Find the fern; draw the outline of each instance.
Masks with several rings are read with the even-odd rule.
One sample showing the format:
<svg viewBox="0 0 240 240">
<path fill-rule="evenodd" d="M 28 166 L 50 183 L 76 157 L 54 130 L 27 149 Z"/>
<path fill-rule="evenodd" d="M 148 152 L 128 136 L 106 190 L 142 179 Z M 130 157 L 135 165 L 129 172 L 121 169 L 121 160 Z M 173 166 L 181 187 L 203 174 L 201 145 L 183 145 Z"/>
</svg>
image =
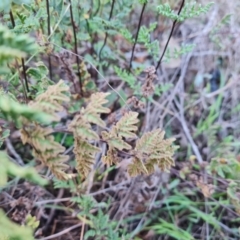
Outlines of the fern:
<svg viewBox="0 0 240 240">
<path fill-rule="evenodd" d="M 135 138 L 137 137 L 135 133 L 134 132 L 138 129 L 136 125 L 138 122 L 138 118 L 137 120 L 138 113 L 134 112 L 128 112 L 130 113 L 125 113 L 125 115 L 118 121 L 116 125 L 112 127 L 111 131 L 109 132 L 104 131 L 101 133 L 103 140 L 107 142 L 109 146 L 109 150 L 107 151 L 107 155 L 102 157 L 102 161 L 107 165 L 111 165 L 118 162 L 117 151 L 118 150 L 122 151 L 120 150 L 127 149 L 125 150 L 130 150 L 133 148 L 128 143 L 123 140 L 123 137 L 128 138 Z"/>
<path fill-rule="evenodd" d="M 107 142 L 111 150 L 115 148 L 119 150 L 121 150 L 125 149 L 130 150 L 132 147 L 127 143 L 123 140 L 123 137 L 130 138 L 136 138 L 136 136 L 134 132 L 138 129 L 137 128 L 136 124 L 138 123 L 138 118 L 137 120 L 138 113 L 134 112 L 129 112 L 124 115 L 118 122 L 115 126 L 113 126 L 110 132 L 102 131 L 102 136 L 103 140 Z M 106 161 L 106 160 L 107 159 L 103 160 Z"/>
<path fill-rule="evenodd" d="M 106 98 L 110 93 L 96 93 L 91 95 L 90 102 L 86 108 L 81 110 L 80 114 L 76 115 L 73 120 L 68 127 L 69 131 L 73 132 L 74 137 L 75 141 L 74 146 L 74 151 L 76 158 L 76 169 L 84 179 L 88 175 L 94 162 L 95 155 L 100 149 L 94 146 L 87 141 L 92 140 L 99 140 L 98 134 L 91 129 L 91 123 L 95 124 L 102 127 L 105 127 L 105 123 L 100 117 L 100 113 L 108 113 L 111 111 L 102 105 L 106 104 L 108 102 Z"/>
<path fill-rule="evenodd" d="M 17 57 L 19 58 L 24 57 L 28 54 L 32 53 L 37 50 L 37 45 L 35 44 L 35 40 L 26 35 L 17 35 L 12 32 L 4 26 L 0 25 L 0 66 L 1 66 L 5 63 Z"/>
<path fill-rule="evenodd" d="M 60 179 L 68 179 L 74 176 L 73 174 L 67 174 L 66 171 L 69 167 L 65 162 L 68 160 L 68 156 L 62 154 L 66 149 L 60 144 L 54 141 L 54 138 L 51 134 L 53 130 L 50 128 L 44 128 L 37 124 L 29 121 L 26 121 L 21 131 L 21 139 L 24 144 L 29 143 L 33 148 L 33 155 L 38 159 L 46 166 L 47 166 L 56 177 Z M 39 109 L 46 112 L 52 116 L 54 121 L 58 121 L 60 118 L 58 112 L 64 110 L 61 103 L 70 101 L 69 97 L 66 95 L 69 89 L 69 88 L 61 79 L 57 84 L 49 87 L 46 92 L 41 94 L 33 101 L 28 105 L 35 109 Z"/>
<path fill-rule="evenodd" d="M 145 133 L 141 138 L 137 140 L 135 148 L 131 152 L 132 157 L 133 155 L 132 163 L 128 165 L 128 172 L 130 176 L 136 176 L 140 174 L 152 174 L 155 170 L 155 166 L 159 167 L 162 171 L 166 171 L 170 169 L 174 164 L 173 156 L 174 152 L 174 147 L 171 146 L 174 140 L 175 139 L 171 139 L 163 140 L 165 132 L 158 129 L 151 132 Z M 111 130 L 110 132 L 103 131 L 101 134 L 104 141 L 108 142 L 109 149 L 106 155 L 102 157 L 102 161 L 106 164 L 110 165 L 114 163 L 117 164 L 119 160 L 118 151 L 122 151 L 123 149 L 130 150 L 132 149 L 132 146 L 127 143 L 123 138 L 138 138 L 134 132 L 138 129 L 136 125 L 138 122 L 137 116 L 139 115 L 135 112 L 129 112 L 124 115 Z"/>
<path fill-rule="evenodd" d="M 179 15 L 173 11 L 168 3 L 158 5 L 157 9 L 159 13 L 173 20 L 178 20 L 176 21 L 181 22 L 189 18 L 190 18 L 198 16 L 203 13 L 207 13 L 212 5 L 213 5 L 213 2 L 211 2 L 203 6 L 200 4 L 197 5 L 196 1 L 194 1 L 186 3 L 182 10 L 180 15 Z"/>
<path fill-rule="evenodd" d="M 59 121 L 60 119 L 58 113 L 64 110 L 64 109 L 62 105 L 63 102 L 69 102 L 70 100 L 69 96 L 66 95 L 69 91 L 69 87 L 61 80 L 55 85 L 51 86 L 48 87 L 47 91 L 37 96 L 35 100 L 29 103 L 29 107 L 30 106 L 35 109 L 38 109 L 49 114 L 53 117 L 55 121 Z"/>
<path fill-rule="evenodd" d="M 171 145 L 174 140 L 175 139 L 171 139 L 163 140 L 165 132 L 158 129 L 151 132 L 145 133 L 141 138 L 137 140 L 136 145 L 134 152 L 135 156 L 132 163 L 128 166 L 128 171 L 131 176 L 135 176 L 143 173 L 148 174 L 153 173 L 155 169 L 155 166 L 158 166 L 162 171 L 166 171 L 170 169 L 174 165 L 174 161 L 172 157 L 174 153 L 174 149 Z"/>
<path fill-rule="evenodd" d="M 24 119 L 28 121 L 33 121 L 41 123 L 50 123 L 53 119 L 54 118 L 50 115 L 40 110 L 42 109 L 36 109 L 33 107 L 28 106 L 24 104 L 21 104 L 14 100 L 7 94 L 4 94 L 0 96 L 0 115 L 4 118 L 9 121 L 14 121 L 17 125 L 21 125 L 24 121 Z"/>
</svg>

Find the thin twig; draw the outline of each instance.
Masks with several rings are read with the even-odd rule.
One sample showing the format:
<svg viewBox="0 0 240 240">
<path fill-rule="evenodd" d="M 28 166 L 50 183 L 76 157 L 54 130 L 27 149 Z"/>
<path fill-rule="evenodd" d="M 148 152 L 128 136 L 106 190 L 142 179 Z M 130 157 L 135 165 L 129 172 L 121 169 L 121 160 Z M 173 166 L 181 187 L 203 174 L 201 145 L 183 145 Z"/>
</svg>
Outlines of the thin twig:
<svg viewBox="0 0 240 240">
<path fill-rule="evenodd" d="M 85 225 L 84 221 L 81 229 L 81 231 L 80 240 L 83 240 L 84 236 Z M 85 216 L 82 217 L 85 218 Z"/>
<path fill-rule="evenodd" d="M 71 231 L 82 226 L 82 223 L 79 223 L 66 229 L 60 232 L 47 237 L 42 238 L 39 240 L 43 240 L 54 239 L 52 238 L 56 239 L 56 238 L 61 236 L 69 232 L 70 231 Z"/>
<path fill-rule="evenodd" d="M 147 4 L 148 3 L 144 3 L 142 9 L 140 16 L 140 17 L 139 21 L 136 35 L 134 43 L 132 50 L 131 59 L 130 58 L 129 69 L 129 73 L 130 71 L 132 66 L 132 62 L 135 49 L 139 33 L 141 25 L 141 23 L 143 16 L 144 11 Z"/>
<path fill-rule="evenodd" d="M 25 63 L 23 58 L 21 58 L 21 61 L 23 73 L 25 83 L 25 87 L 24 85 L 22 81 L 21 80 L 23 87 L 26 100 L 26 102 L 28 98 L 27 97 L 27 92 L 29 92 L 29 90 L 27 78 L 26 72 Z M 13 14 L 11 10 L 10 9 L 10 13 L 9 11 L 11 22 L 14 29 L 15 27 L 15 22 Z"/>
<path fill-rule="evenodd" d="M 15 157 L 16 162 L 21 166 L 24 166 L 24 163 L 22 159 L 18 153 L 17 153 L 12 144 L 9 138 L 6 138 L 5 141 L 7 148 L 11 154 Z"/>
<path fill-rule="evenodd" d="M 80 61 L 78 55 L 77 57 L 78 53 L 77 40 L 76 34 L 75 23 L 73 17 L 72 4 L 71 0 L 69 0 L 70 8 L 70 12 L 71 22 L 73 30 L 74 38 L 74 47 L 76 56 L 77 64 L 77 72 L 79 79 L 80 93 L 82 97 L 83 94 L 82 85 L 82 81 L 80 69 Z"/>
<path fill-rule="evenodd" d="M 175 26 L 177 22 L 177 18 L 176 20 L 174 20 L 169 36 L 164 48 L 163 52 L 160 58 L 156 67 L 156 71 L 158 69 L 161 63 L 167 49 L 168 45 L 173 33 Z M 185 0 L 183 0 L 179 9 L 178 14 L 179 16 L 181 12 L 185 2 Z"/>
<path fill-rule="evenodd" d="M 99 58 L 101 62 L 101 55 L 102 51 L 106 44 L 108 36 L 108 33 L 106 33 L 103 45 L 100 50 L 99 53 Z M 112 3 L 110 13 L 108 21 L 109 20 L 110 21 L 112 17 L 114 7 L 115 1 L 116 0 L 112 0 Z"/>
</svg>

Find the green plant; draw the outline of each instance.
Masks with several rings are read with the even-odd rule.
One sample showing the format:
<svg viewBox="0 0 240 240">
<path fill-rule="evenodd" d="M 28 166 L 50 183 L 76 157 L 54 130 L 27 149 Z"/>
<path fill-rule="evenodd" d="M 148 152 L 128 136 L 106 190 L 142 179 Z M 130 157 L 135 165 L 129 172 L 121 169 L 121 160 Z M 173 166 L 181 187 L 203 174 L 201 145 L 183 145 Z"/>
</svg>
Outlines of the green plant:
<svg viewBox="0 0 240 240">
<path fill-rule="evenodd" d="M 154 230 L 154 234 L 160 237 L 168 237 L 178 239 L 194 239 L 199 237 L 199 229 L 203 229 L 201 235 L 205 230 L 208 239 L 214 236 L 239 237 L 235 227 L 240 222 L 229 215 L 227 220 L 232 229 L 226 225 L 223 216 L 227 208 L 234 208 L 239 213 L 238 188 L 239 163 L 236 157 L 239 147 L 237 140 L 239 135 L 225 136 L 220 142 L 217 136 L 222 127 L 218 120 L 225 96 L 221 93 L 203 112 L 195 124 L 188 122 L 184 125 L 180 116 L 187 117 L 184 100 L 195 98 L 185 89 L 184 71 L 177 71 L 172 78 L 164 67 L 160 69 L 161 64 L 177 59 L 193 51 L 198 45 L 188 43 L 194 41 L 192 34 L 186 42 L 178 39 L 176 48 L 170 49 L 169 43 L 171 38 L 178 38 L 176 24 L 203 15 L 207 17 L 212 3 L 203 6 L 193 1 L 172 2 L 139 0 L 121 0 L 91 1 L 13 0 L 0 2 L 1 21 L 6 27 L 0 26 L 0 147 L 9 151 L 0 153 L 3 167 L 0 180 L 1 186 L 5 191 L 9 178 L 15 177 L 31 181 L 41 185 L 45 183 L 32 168 L 20 168 L 9 161 L 9 156 L 16 157 L 15 151 L 23 157 L 23 162 L 27 165 L 30 158 L 36 164 L 40 163 L 37 169 L 48 179 L 53 178 L 54 189 L 61 189 L 77 205 L 61 208 L 74 214 L 77 208 L 77 221 L 81 222 L 80 235 L 86 239 L 128 239 L 136 237 L 143 230 Z M 137 205 L 140 201 L 141 197 L 135 195 L 135 191 L 144 192 L 142 188 L 134 189 L 139 181 L 148 182 L 158 171 L 171 172 L 169 184 L 149 187 L 155 191 L 153 197 L 148 193 L 144 193 L 144 205 L 135 207 L 128 203 L 130 198 Z M 205 157 L 211 161 L 205 169 L 204 164 L 184 162 L 190 166 L 180 166 L 192 149 L 198 148 L 203 159 L 205 146 L 210 153 Z M 30 235 L 39 227 L 34 215 L 29 215 L 22 233 L 16 226 L 16 235 L 23 234 L 19 239 L 31 239 Z M 220 31 L 229 21 L 228 13 L 210 33 L 210 40 L 221 45 Z M 193 140 L 185 147 L 176 153 L 177 161 L 173 158 L 176 148 L 173 144 L 184 142 L 182 127 L 185 135 L 187 127 Z M 116 187 L 116 172 L 122 172 L 129 182 L 125 187 L 130 192 L 125 192 Z M 5 215 L 0 217 L 2 226 L 11 226 Z M 125 210 L 131 208 L 130 217 L 123 221 Z M 4 234 L 13 239 L 18 236 L 9 235 L 10 229 L 6 227 Z M 194 181 L 189 180 L 191 172 L 197 176 Z M 153 207 L 163 195 L 160 203 L 161 207 Z M 13 139 L 14 152 L 8 142 Z M 155 119 L 154 125 L 150 125 L 150 117 Z M 234 106 L 230 113 L 237 111 L 238 107 Z M 83 195 L 94 195 L 98 200 Z M 178 139 L 171 138 L 175 133 Z M 123 200 L 119 194 L 126 195 Z M 102 198 L 103 191 L 107 197 Z M 165 41 L 165 30 L 168 36 Z M 120 178 L 119 183 L 126 181 Z"/>
</svg>

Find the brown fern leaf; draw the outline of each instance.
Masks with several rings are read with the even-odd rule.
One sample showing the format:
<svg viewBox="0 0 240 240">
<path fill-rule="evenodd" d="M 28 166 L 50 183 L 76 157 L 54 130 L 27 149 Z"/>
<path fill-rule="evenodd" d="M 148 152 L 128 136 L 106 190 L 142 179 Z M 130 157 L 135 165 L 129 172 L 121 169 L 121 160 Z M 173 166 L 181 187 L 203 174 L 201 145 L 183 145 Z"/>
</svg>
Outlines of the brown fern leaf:
<svg viewBox="0 0 240 240">
<path fill-rule="evenodd" d="M 122 139 L 124 137 L 129 138 L 133 138 L 137 137 L 135 133 L 132 133 L 137 130 L 137 126 L 134 125 L 137 124 L 139 120 L 137 119 L 138 113 L 134 112 L 129 112 L 124 115 L 111 130 L 109 133 L 105 131 L 101 133 L 103 140 L 107 142 L 110 148 L 115 148 L 119 150 L 121 150 L 125 149 L 130 150 L 132 147 L 128 144 Z"/>
<path fill-rule="evenodd" d="M 59 153 L 65 151 L 65 148 L 56 142 L 55 143 L 54 138 L 51 134 L 53 130 L 49 128 L 43 128 L 38 125 L 34 125 L 34 128 L 33 126 L 29 127 L 26 127 L 20 130 L 21 136 L 21 137 L 23 144 L 28 143 L 32 146 L 38 151 L 41 152 L 45 152 L 48 150 L 52 150 Z"/>
<path fill-rule="evenodd" d="M 141 174 L 148 174 L 148 170 L 146 168 L 140 160 L 136 158 L 133 158 L 132 163 L 128 165 L 127 169 L 128 173 L 131 177 L 135 177 Z"/>
<path fill-rule="evenodd" d="M 81 115 L 76 115 L 72 121 L 69 125 L 68 127 L 69 131 L 73 132 L 75 137 L 90 140 L 99 140 L 99 138 L 98 134 L 94 132 L 91 128 L 91 127 L 90 123 L 89 123 L 84 120 L 83 120 Z"/>
<path fill-rule="evenodd" d="M 66 150 L 63 146 L 55 141 L 53 136 L 49 134 L 51 134 L 53 130 L 50 128 L 44 128 L 37 124 L 29 121 L 25 118 L 23 130 L 22 128 L 20 131 L 23 144 L 29 143 L 33 148 L 33 155 L 38 159 L 46 166 L 47 166 L 56 177 L 60 179 L 68 179 L 72 177 L 72 174 L 67 174 L 66 171 L 69 167 L 64 163 L 68 160 L 68 156 L 61 154 Z M 53 116 L 54 120 L 58 121 L 60 119 L 58 115 L 59 111 L 63 110 L 62 104 L 71 100 L 67 95 L 69 88 L 61 79 L 57 84 L 52 86 L 48 87 L 47 91 L 41 94 L 33 101 L 28 104 L 35 109 L 38 109 L 49 114 Z"/>
<path fill-rule="evenodd" d="M 43 128 L 38 125 L 31 125 L 20 130 L 20 131 L 23 144 L 29 143 L 33 148 L 33 154 L 35 158 L 41 161 L 44 165 L 48 167 L 55 176 L 60 179 L 68 179 L 72 177 L 72 175 L 65 172 L 70 167 L 64 163 L 68 160 L 68 156 L 62 154 L 66 149 L 60 144 L 54 141 L 54 137 L 48 134 L 52 134 L 52 129 L 48 128 Z"/>
<path fill-rule="evenodd" d="M 43 93 L 38 96 L 37 96 L 35 100 L 29 103 L 29 106 L 31 106 L 36 109 L 38 109 L 53 116 L 55 121 L 60 121 L 60 117 L 56 114 L 59 112 L 63 110 L 62 102 L 69 102 L 70 100 L 69 96 L 67 96 L 68 91 L 69 93 L 69 87 L 62 81 L 64 80 L 60 80 L 56 85 L 49 86 L 46 92 Z"/>
<path fill-rule="evenodd" d="M 135 138 L 137 137 L 135 133 L 132 133 L 136 131 L 137 131 L 138 127 L 136 125 L 139 121 L 137 117 L 138 117 L 138 113 L 136 112 L 128 112 L 130 113 L 125 113 L 125 115 L 117 122 L 116 126 L 113 127 L 113 133 L 114 133 L 120 137 L 131 138 Z"/>
<path fill-rule="evenodd" d="M 117 155 L 117 151 L 112 148 L 111 148 L 107 151 L 107 155 L 103 156 L 102 158 L 102 162 L 107 165 L 110 166 L 114 163 L 115 164 L 117 164 L 119 160 Z"/>
<path fill-rule="evenodd" d="M 111 93 L 103 93 L 99 92 L 91 95 L 90 102 L 86 108 L 87 109 L 83 109 L 81 113 L 82 113 L 82 117 L 86 122 L 93 123 L 102 127 L 105 127 L 105 122 L 100 118 L 100 114 L 103 113 L 109 113 L 110 111 L 110 109 L 106 107 L 102 106 L 108 102 L 109 101 L 105 98 Z"/>
<path fill-rule="evenodd" d="M 86 141 L 79 138 L 75 138 L 74 149 L 74 151 L 76 159 L 76 168 L 78 172 L 84 178 L 86 178 L 91 170 L 92 166 L 94 163 L 95 158 L 95 154 L 101 150 Z"/>
<path fill-rule="evenodd" d="M 69 157 L 65 155 L 61 154 L 57 154 L 57 153 L 51 150 L 49 150 L 43 153 L 44 152 L 38 152 L 34 150 L 33 153 L 36 159 L 40 160 L 44 165 L 48 167 L 55 177 L 56 176 L 58 179 L 63 180 L 68 180 L 75 176 L 76 175 L 67 173 L 66 172 L 69 168 L 69 166 L 64 162 L 68 161 Z M 61 146 L 60 143 L 59 146 Z"/>
<path fill-rule="evenodd" d="M 110 94 L 108 93 L 96 93 L 91 95 L 90 102 L 86 108 L 81 110 L 80 114 L 76 115 L 71 123 L 69 124 L 68 129 L 73 133 L 75 142 L 74 147 L 74 151 L 76 159 L 76 168 L 77 170 L 83 178 L 86 178 L 91 170 L 93 164 L 95 159 L 95 154 L 101 150 L 88 142 L 90 140 L 99 140 L 98 134 L 93 131 L 90 123 L 92 123 L 100 126 L 105 128 L 105 123 L 100 117 L 100 113 L 109 113 L 110 109 L 103 106 L 105 104 L 109 101 L 105 98 Z"/>
<path fill-rule="evenodd" d="M 107 155 L 102 157 L 102 161 L 110 165 L 110 164 L 115 163 L 117 162 L 117 158 L 116 149 L 121 151 L 124 149 L 128 150 L 132 149 L 131 145 L 130 145 L 122 139 L 123 137 L 128 138 L 135 138 L 137 137 L 135 133 L 134 132 L 138 129 L 136 125 L 139 121 L 137 118 L 138 114 L 137 112 L 128 112 L 130 113 L 125 113 L 125 115 L 119 120 L 115 126 L 113 126 L 110 132 L 103 131 L 101 132 L 102 138 L 103 140 L 107 142 L 109 146 L 109 150 L 107 153 Z M 112 154 L 113 152 L 114 150 L 114 155 Z"/>
<path fill-rule="evenodd" d="M 107 131 L 102 131 L 101 133 L 103 140 L 107 142 L 110 148 L 115 148 L 121 151 L 121 150 L 126 149 L 128 150 L 132 149 L 131 145 L 130 145 L 123 140 L 119 137 L 114 134 L 106 132 Z"/>
<path fill-rule="evenodd" d="M 133 152 L 135 156 L 133 163 L 128 166 L 128 171 L 131 176 L 135 176 L 135 174 L 139 174 L 143 173 L 152 174 L 155 170 L 155 166 L 157 166 L 163 171 L 168 171 L 174 164 L 173 156 L 174 152 L 174 148 L 171 145 L 174 140 L 175 139 L 171 139 L 163 140 L 165 132 L 158 129 L 151 132 L 145 133 L 141 138 L 137 140 L 136 146 Z"/>
</svg>

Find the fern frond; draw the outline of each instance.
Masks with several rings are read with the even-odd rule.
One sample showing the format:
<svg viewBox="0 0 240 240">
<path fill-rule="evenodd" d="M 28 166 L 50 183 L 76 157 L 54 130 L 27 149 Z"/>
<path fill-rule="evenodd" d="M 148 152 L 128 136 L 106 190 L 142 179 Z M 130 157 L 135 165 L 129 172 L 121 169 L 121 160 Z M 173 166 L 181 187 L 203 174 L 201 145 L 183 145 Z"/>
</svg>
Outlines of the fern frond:
<svg viewBox="0 0 240 240">
<path fill-rule="evenodd" d="M 91 170 L 93 164 L 95 159 L 95 154 L 101 150 L 88 142 L 90 140 L 99 140 L 99 135 L 92 130 L 91 123 L 95 124 L 102 127 L 105 127 L 105 123 L 100 117 L 100 113 L 109 113 L 111 109 L 102 106 L 108 102 L 106 98 L 110 93 L 96 93 L 91 95 L 90 101 L 86 108 L 81 110 L 80 114 L 76 115 L 68 127 L 69 131 L 73 132 L 75 142 L 74 145 L 74 151 L 76 159 L 76 168 L 77 170 L 83 178 L 86 178 Z"/>
<path fill-rule="evenodd" d="M 93 123 L 99 126 L 104 127 L 105 127 L 105 122 L 100 118 L 100 114 L 103 113 L 109 113 L 110 111 L 110 109 L 106 107 L 102 106 L 108 102 L 109 101 L 105 98 L 111 93 L 103 93 L 99 92 L 91 95 L 90 102 L 86 108 L 82 110 L 82 114 L 83 118 L 86 122 Z"/>
<path fill-rule="evenodd" d="M 86 122 L 83 120 L 81 115 L 76 115 L 72 121 L 69 125 L 68 127 L 69 131 L 73 132 L 75 136 L 80 137 L 83 139 L 94 140 L 99 140 L 99 138 L 98 134 L 94 132 L 91 128 L 91 127 L 90 123 Z"/>
<path fill-rule="evenodd" d="M 163 171 L 168 171 L 174 164 L 173 156 L 174 152 L 174 148 L 171 146 L 174 140 L 173 138 L 164 140 L 165 132 L 158 129 L 144 134 L 141 138 L 137 140 L 135 149 L 133 151 L 136 157 L 134 158 L 133 163 L 128 166 L 128 171 L 131 176 L 135 176 L 139 174 L 145 173 L 150 174 L 155 171 L 155 166 L 159 167 Z"/>
<path fill-rule="evenodd" d="M 24 144 L 29 143 L 33 148 L 33 154 L 35 158 L 41 161 L 44 165 L 48 167 L 55 176 L 59 179 L 69 179 L 73 176 L 71 174 L 67 174 L 66 171 L 69 167 L 65 162 L 68 160 L 68 156 L 62 154 L 66 149 L 60 144 L 54 141 L 54 137 L 48 134 L 52 134 L 52 129 L 48 128 L 43 128 L 38 125 L 34 126 L 26 127 L 20 130 L 22 142 Z"/>
<path fill-rule="evenodd" d="M 66 150 L 62 145 L 55 141 L 53 136 L 49 135 L 54 131 L 50 128 L 44 128 L 34 122 L 30 122 L 29 120 L 25 120 L 23 128 L 20 131 L 23 144 L 29 143 L 33 148 L 33 155 L 52 171 L 52 173 L 59 179 L 68 179 L 74 176 L 71 174 L 67 174 L 66 171 L 69 168 L 67 164 L 64 163 L 70 158 L 62 153 Z M 59 111 L 63 111 L 62 103 L 70 101 L 70 97 L 66 95 L 70 88 L 61 80 L 56 84 L 48 87 L 47 91 L 41 94 L 33 101 L 29 103 L 29 107 L 38 111 L 43 111 L 52 116 L 53 120 L 57 121 L 61 118 L 58 115 Z"/>
<path fill-rule="evenodd" d="M 106 155 L 102 157 L 102 162 L 107 165 L 110 166 L 114 163 L 117 163 L 117 153 L 114 149 L 110 148 L 107 152 L 107 154 Z"/>
<path fill-rule="evenodd" d="M 158 129 L 157 130 L 143 134 L 143 136 L 139 139 L 137 140 L 135 149 L 138 154 L 148 154 L 153 153 L 154 149 L 156 148 L 157 142 L 162 141 L 165 133 L 163 132 L 165 131 L 160 132 L 162 131 Z"/>
<path fill-rule="evenodd" d="M 78 172 L 82 176 L 85 178 L 89 173 L 94 163 L 95 158 L 95 154 L 101 150 L 86 141 L 79 138 L 78 138 L 76 139 L 75 140 L 74 147 L 74 151 L 76 159 L 76 168 Z"/>
<path fill-rule="evenodd" d="M 123 140 L 119 137 L 114 134 L 110 133 L 112 132 L 109 133 L 105 131 L 104 131 L 101 133 L 103 140 L 107 142 L 110 148 L 115 148 L 121 151 L 121 150 L 125 149 L 129 150 L 132 149 L 131 145 L 130 145 Z"/>
<path fill-rule="evenodd" d="M 131 138 L 135 138 L 137 137 L 135 133 L 132 133 L 136 131 L 137 131 L 138 127 L 136 125 L 139 121 L 137 117 L 138 117 L 138 113 L 136 112 L 131 112 L 127 113 L 118 121 L 116 125 L 113 129 L 113 132 L 117 134 L 120 137 Z"/>
<path fill-rule="evenodd" d="M 139 120 L 137 118 L 138 114 L 137 112 L 133 112 L 129 112 L 124 114 L 124 116 L 119 120 L 115 126 L 113 126 L 110 132 L 102 131 L 101 133 L 103 140 L 107 142 L 109 146 L 109 150 L 107 153 L 107 155 L 102 157 L 102 161 L 109 164 L 116 163 L 117 155 L 115 151 L 118 150 L 122 151 L 124 149 L 128 150 L 132 149 L 131 145 L 130 145 L 122 139 L 123 137 L 128 138 L 135 138 L 137 137 L 135 133 L 134 132 L 138 129 L 136 125 L 137 124 Z M 113 156 L 113 150 L 115 154 Z"/>
<path fill-rule="evenodd" d="M 128 165 L 127 169 L 128 173 L 131 177 L 135 177 L 141 174 L 148 174 L 148 172 L 146 168 L 145 168 L 143 164 L 140 163 L 142 162 L 138 160 L 140 159 L 134 158 L 133 157 L 132 163 Z"/>
<path fill-rule="evenodd" d="M 48 181 L 40 177 L 34 168 L 30 167 L 27 168 L 21 167 L 17 165 L 10 161 L 8 156 L 5 152 L 1 151 L 0 152 L 0 166 L 1 164 L 0 173 L 0 177 L 1 175 L 0 182 L 0 187 L 2 187 L 6 185 L 7 184 L 8 176 L 12 176 L 26 179 L 34 182 L 40 185 L 46 185 Z"/>
<path fill-rule="evenodd" d="M 14 34 L 12 31 L 1 25 L 0 26 L 0 65 L 2 66 L 8 61 L 18 57 L 18 58 L 22 58 L 26 56 L 27 54 L 32 53 L 37 50 L 37 45 L 35 44 L 35 40 L 27 35 L 22 35 L 24 34 L 18 35 Z"/>
<path fill-rule="evenodd" d="M 34 121 L 42 123 L 49 123 L 53 120 L 51 116 L 49 114 L 45 113 L 39 109 L 36 109 L 32 107 L 30 107 L 24 104 L 21 104 L 14 100 L 7 94 L 4 94 L 0 96 L 0 114 L 6 119 L 11 121 L 15 121 L 17 124 L 25 122 L 24 121 L 24 119 L 28 121 Z"/>
<path fill-rule="evenodd" d="M 69 91 L 69 87 L 62 81 L 64 80 L 61 80 L 56 84 L 48 87 L 47 91 L 37 96 L 35 100 L 29 103 L 29 106 L 33 107 L 34 109 L 38 109 L 42 111 L 52 115 L 53 116 L 55 121 L 59 121 L 60 117 L 56 114 L 59 112 L 63 110 L 63 105 L 62 107 L 63 102 L 70 102 L 70 97 L 66 95 Z"/>
</svg>

